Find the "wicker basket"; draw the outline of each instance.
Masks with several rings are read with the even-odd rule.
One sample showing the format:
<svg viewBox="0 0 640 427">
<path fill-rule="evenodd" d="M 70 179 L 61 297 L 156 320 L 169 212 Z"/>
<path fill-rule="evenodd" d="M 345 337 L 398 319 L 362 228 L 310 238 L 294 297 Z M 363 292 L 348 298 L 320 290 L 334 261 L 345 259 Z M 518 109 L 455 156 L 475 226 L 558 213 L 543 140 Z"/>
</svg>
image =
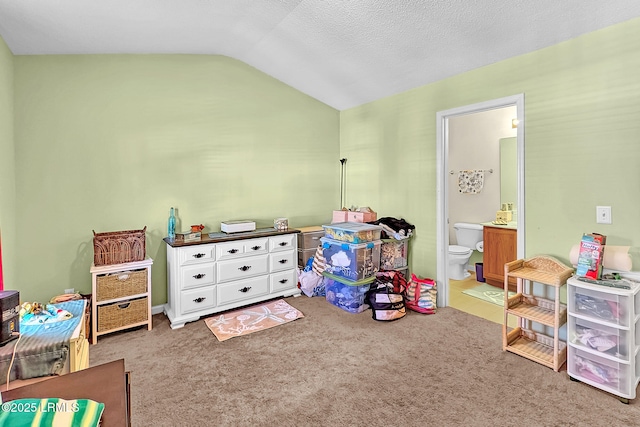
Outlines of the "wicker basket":
<svg viewBox="0 0 640 427">
<path fill-rule="evenodd" d="M 146 245 L 145 238 L 146 226 L 141 230 L 133 230 L 113 232 L 99 233 L 94 232 L 94 266 L 118 264 L 144 260 L 146 253 Z"/>
<path fill-rule="evenodd" d="M 102 301 L 147 293 L 147 276 L 148 270 L 146 269 L 127 271 L 104 275 L 98 275 L 96 278 L 96 301 Z"/>
<path fill-rule="evenodd" d="M 97 331 L 102 332 L 126 326 L 130 326 L 137 323 L 148 321 L 148 297 L 116 303 L 98 306 L 97 311 Z"/>
</svg>

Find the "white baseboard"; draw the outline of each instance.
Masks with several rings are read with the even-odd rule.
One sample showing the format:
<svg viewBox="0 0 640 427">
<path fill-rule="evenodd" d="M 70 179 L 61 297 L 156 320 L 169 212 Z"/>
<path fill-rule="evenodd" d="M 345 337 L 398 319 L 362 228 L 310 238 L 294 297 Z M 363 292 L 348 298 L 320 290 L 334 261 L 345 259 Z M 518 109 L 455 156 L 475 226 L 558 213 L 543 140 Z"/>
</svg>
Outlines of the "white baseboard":
<svg viewBox="0 0 640 427">
<path fill-rule="evenodd" d="M 154 306 L 152 306 L 151 311 L 152 315 L 159 314 L 163 313 L 165 305 L 163 303 L 162 305 Z"/>
</svg>

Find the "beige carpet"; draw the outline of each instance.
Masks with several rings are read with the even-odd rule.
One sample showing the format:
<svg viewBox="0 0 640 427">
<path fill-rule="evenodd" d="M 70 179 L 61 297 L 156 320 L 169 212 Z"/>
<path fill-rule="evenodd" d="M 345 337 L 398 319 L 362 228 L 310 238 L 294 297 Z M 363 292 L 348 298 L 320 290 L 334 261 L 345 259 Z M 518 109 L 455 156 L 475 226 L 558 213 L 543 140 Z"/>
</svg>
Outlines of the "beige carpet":
<svg viewBox="0 0 640 427">
<path fill-rule="evenodd" d="M 187 323 L 184 328 L 171 330 L 165 315 L 154 315 L 153 331 L 142 329 L 101 336 L 97 345 L 90 346 L 91 366 L 122 358 L 132 374 L 131 382 L 133 426 L 351 426 L 626 426 L 637 425 L 640 418 L 640 405 L 636 399 L 626 406 L 613 396 L 579 382 L 570 381 L 565 370 L 558 373 L 537 363 L 501 350 L 501 325 L 449 308 L 441 308 L 432 316 L 409 311 L 405 318 L 389 323 L 373 321 L 369 310 L 359 314 L 348 313 L 326 302 L 324 298 L 302 297 L 284 299 L 303 312 L 303 319 L 253 334 L 222 342 L 215 340 L 203 321 Z"/>
<path fill-rule="evenodd" d="M 281 299 L 239 309 L 234 311 L 218 314 L 212 317 L 208 317 L 204 321 L 207 326 L 213 333 L 219 341 L 224 341 L 231 338 L 245 335 L 264 330 L 296 320 L 305 316 L 301 312 L 293 307 Z"/>
</svg>

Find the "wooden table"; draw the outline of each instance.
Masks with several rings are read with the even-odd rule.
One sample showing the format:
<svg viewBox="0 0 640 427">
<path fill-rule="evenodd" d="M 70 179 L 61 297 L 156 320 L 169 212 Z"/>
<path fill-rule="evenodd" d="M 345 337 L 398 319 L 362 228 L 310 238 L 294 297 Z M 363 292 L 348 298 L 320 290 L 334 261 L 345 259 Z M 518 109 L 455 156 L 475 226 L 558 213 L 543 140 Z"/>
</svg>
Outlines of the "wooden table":
<svg viewBox="0 0 640 427">
<path fill-rule="evenodd" d="M 102 417 L 102 426 L 107 427 L 115 426 L 130 427 L 130 418 L 129 373 L 125 372 L 124 359 L 115 361 L 62 376 L 56 376 L 44 381 L 1 392 L 2 402 L 26 398 L 60 398 L 69 400 L 80 399 L 90 399 L 104 404 L 105 408 Z"/>
</svg>

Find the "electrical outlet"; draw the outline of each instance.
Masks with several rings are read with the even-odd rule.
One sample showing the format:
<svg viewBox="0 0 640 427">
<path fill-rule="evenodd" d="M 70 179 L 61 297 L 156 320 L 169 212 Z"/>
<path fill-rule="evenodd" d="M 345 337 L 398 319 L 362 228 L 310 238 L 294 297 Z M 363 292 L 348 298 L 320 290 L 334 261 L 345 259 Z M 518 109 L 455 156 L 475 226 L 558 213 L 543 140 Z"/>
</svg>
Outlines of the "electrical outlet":
<svg viewBox="0 0 640 427">
<path fill-rule="evenodd" d="M 67 288 L 69 289 L 65 289 L 64 292 L 66 294 L 74 294 L 75 292 L 74 288 Z"/>
<path fill-rule="evenodd" d="M 596 220 L 597 223 L 606 224 L 612 224 L 612 218 L 611 207 L 609 206 L 596 206 L 597 222 Z"/>
</svg>

